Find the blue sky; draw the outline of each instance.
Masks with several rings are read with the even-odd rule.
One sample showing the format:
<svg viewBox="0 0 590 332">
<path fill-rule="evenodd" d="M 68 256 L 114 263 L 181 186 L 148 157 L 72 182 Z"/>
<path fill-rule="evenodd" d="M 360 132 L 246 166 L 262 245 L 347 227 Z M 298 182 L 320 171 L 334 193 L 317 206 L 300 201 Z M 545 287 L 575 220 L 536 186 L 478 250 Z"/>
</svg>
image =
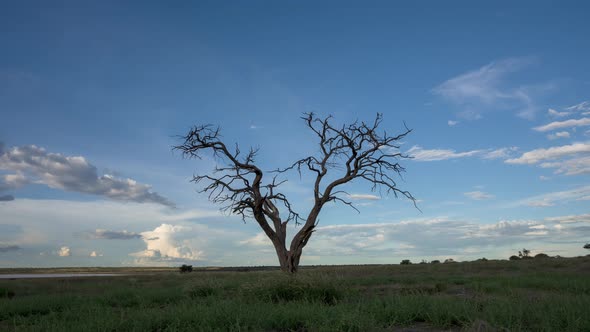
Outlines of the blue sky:
<svg viewBox="0 0 590 332">
<path fill-rule="evenodd" d="M 0 267 L 28 266 L 209 265 L 248 265 L 277 264 L 273 248 L 253 222 L 243 223 L 238 217 L 224 215 L 189 181 L 194 173 L 208 173 L 215 165 L 215 159 L 185 160 L 170 149 L 193 124 L 219 124 L 226 143 L 260 147 L 259 164 L 265 170 L 276 169 L 317 151 L 317 142 L 299 118 L 304 111 L 333 116 L 336 124 L 373 119 L 377 111 L 384 114 L 382 128 L 391 133 L 403 131 L 404 121 L 414 132 L 403 141 L 402 150 L 415 158 L 402 161 L 407 170 L 399 186 L 418 198 L 419 211 L 409 201 L 369 191 L 370 186 L 361 182 L 346 186 L 361 213 L 339 205 L 327 205 L 320 216 L 320 226 L 304 252 L 302 264 L 369 263 L 396 263 L 402 260 L 505 258 L 525 247 L 535 252 L 566 256 L 585 254 L 583 244 L 590 240 L 590 81 L 588 4 L 584 2 L 554 2 L 540 1 L 480 3 L 306 2 L 174 2 L 35 2 L 1 3 L 0 9 Z M 310 207 L 311 178 L 292 173 L 284 190 L 302 214 Z"/>
</svg>

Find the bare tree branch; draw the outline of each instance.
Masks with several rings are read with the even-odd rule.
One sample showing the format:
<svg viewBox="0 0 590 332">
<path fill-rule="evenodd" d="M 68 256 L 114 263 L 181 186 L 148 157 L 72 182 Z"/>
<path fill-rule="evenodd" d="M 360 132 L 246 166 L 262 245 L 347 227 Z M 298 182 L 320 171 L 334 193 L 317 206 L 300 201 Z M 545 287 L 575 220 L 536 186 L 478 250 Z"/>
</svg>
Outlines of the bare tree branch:
<svg viewBox="0 0 590 332">
<path fill-rule="evenodd" d="M 373 191 L 392 193 L 397 197 L 400 195 L 409 199 L 416 205 L 416 200 L 409 191 L 399 189 L 395 177 L 400 176 L 406 169 L 399 164 L 399 160 L 411 158 L 400 151 L 400 141 L 413 131 L 404 125 L 405 131 L 395 136 L 390 136 L 384 131 L 379 133 L 378 128 L 382 121 L 382 114 L 378 114 L 373 122 L 368 123 L 356 121 L 350 124 L 337 127 L 331 124 L 332 117 L 320 118 L 313 113 L 305 113 L 302 118 L 307 126 L 319 139 L 319 154 L 302 158 L 286 168 L 273 171 L 274 175 L 270 183 L 263 184 L 263 171 L 255 165 L 255 158 L 258 152 L 258 148 L 251 148 L 246 154 L 242 154 L 237 143 L 232 153 L 221 140 L 220 128 L 209 125 L 193 127 L 188 134 L 182 137 L 184 142 L 173 149 L 181 151 L 185 158 L 201 158 L 202 151 L 210 151 L 220 164 L 211 175 L 195 175 L 192 181 L 203 184 L 201 192 L 208 193 L 211 201 L 221 204 L 224 210 L 241 216 L 244 221 L 248 218 L 254 218 L 275 246 L 281 266 L 285 271 L 296 272 L 302 251 L 312 234 L 318 222 L 318 216 L 324 205 L 329 202 L 340 202 L 358 211 L 351 201 L 344 198 L 351 196 L 337 188 L 354 180 L 364 180 L 371 184 Z M 310 171 L 315 177 L 313 194 L 315 203 L 305 218 L 293 210 L 292 206 L 286 196 L 277 190 L 286 180 L 278 180 L 277 176 L 291 170 L 296 170 L 301 177 L 304 171 Z M 287 224 L 291 221 L 302 226 L 292 240 L 288 250 L 285 242 Z M 285 209 L 285 216 L 281 216 L 279 204 Z"/>
</svg>

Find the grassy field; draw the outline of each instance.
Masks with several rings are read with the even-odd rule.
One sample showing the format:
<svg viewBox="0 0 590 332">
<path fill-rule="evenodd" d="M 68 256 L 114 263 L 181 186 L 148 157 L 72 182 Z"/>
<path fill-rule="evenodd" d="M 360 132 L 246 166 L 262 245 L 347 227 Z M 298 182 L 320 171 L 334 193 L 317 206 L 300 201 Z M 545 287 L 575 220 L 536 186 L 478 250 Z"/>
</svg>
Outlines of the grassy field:
<svg viewBox="0 0 590 332">
<path fill-rule="evenodd" d="M 251 271 L 247 272 L 204 270 L 183 274 L 165 270 L 128 270 L 142 273 L 117 277 L 20 280 L 0 280 L 0 331 L 507 331 L 590 331 L 590 257 L 535 259 L 520 261 L 496 261 L 441 264 L 317 267 L 304 269 L 294 278 L 275 271 Z M 84 271 L 107 272 L 113 269 L 97 269 Z"/>
</svg>

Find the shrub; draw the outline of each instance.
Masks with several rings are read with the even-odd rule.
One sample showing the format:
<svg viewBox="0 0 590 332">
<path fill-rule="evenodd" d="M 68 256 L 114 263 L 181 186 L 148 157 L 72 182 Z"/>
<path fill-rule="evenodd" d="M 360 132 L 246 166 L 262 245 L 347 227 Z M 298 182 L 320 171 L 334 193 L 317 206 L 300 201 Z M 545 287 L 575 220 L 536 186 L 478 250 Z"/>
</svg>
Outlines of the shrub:
<svg viewBox="0 0 590 332">
<path fill-rule="evenodd" d="M 440 260 L 433 260 L 429 263 L 434 264 L 439 264 L 440 262 Z"/>
<path fill-rule="evenodd" d="M 436 283 L 434 287 L 435 291 L 438 292 L 442 292 L 447 290 L 447 285 L 444 283 Z"/>
<path fill-rule="evenodd" d="M 405 259 L 401 261 L 400 264 L 403 265 L 408 265 L 412 264 L 410 260 L 409 259 Z"/>
<path fill-rule="evenodd" d="M 586 243 L 583 247 L 585 249 L 590 249 L 590 243 Z"/>
<path fill-rule="evenodd" d="M 15 295 L 14 291 L 3 288 L 0 288 L 0 298 L 8 298 L 10 299 L 14 297 Z"/>
<path fill-rule="evenodd" d="M 545 259 L 550 257 L 548 255 L 543 253 L 540 253 L 534 256 L 535 259 Z"/>
<path fill-rule="evenodd" d="M 484 257 L 479 259 L 478 259 L 475 261 L 484 262 L 488 261 L 488 259 Z"/>
<path fill-rule="evenodd" d="M 516 260 L 520 260 L 520 257 L 516 256 L 517 255 L 513 255 L 511 256 L 510 256 L 509 260 L 513 261 Z"/>
<path fill-rule="evenodd" d="M 454 259 L 453 258 L 449 258 L 445 260 L 444 263 L 456 263 Z"/>
<path fill-rule="evenodd" d="M 196 285 L 192 287 L 187 291 L 188 296 L 192 298 L 202 298 L 211 296 L 216 294 L 217 293 L 217 289 L 209 285 Z"/>
<path fill-rule="evenodd" d="M 192 265 L 188 265 L 184 264 L 179 268 L 179 270 L 181 273 L 185 273 L 192 272 L 193 270 L 193 269 Z"/>
<path fill-rule="evenodd" d="M 266 285 L 257 287 L 253 290 L 255 295 L 260 299 L 264 301 L 269 301 L 275 303 L 279 303 L 297 301 L 303 301 L 319 303 L 327 305 L 336 305 L 342 296 L 341 291 L 333 285 L 328 283 L 311 283 L 294 280 L 278 280 Z"/>
</svg>

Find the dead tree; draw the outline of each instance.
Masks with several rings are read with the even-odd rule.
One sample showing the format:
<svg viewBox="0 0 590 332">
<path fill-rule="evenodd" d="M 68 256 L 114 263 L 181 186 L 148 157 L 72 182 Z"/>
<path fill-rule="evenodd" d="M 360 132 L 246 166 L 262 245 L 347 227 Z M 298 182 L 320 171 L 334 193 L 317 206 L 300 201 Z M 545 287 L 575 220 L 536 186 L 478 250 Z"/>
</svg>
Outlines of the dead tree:
<svg viewBox="0 0 590 332">
<path fill-rule="evenodd" d="M 406 127 L 403 133 L 391 137 L 385 132 L 377 132 L 383 116 L 378 113 L 373 123 L 358 122 L 338 127 L 331 125 L 331 116 L 320 118 L 312 113 L 305 113 L 302 118 L 319 140 L 319 153 L 297 161 L 287 168 L 271 171 L 272 176 L 268 182 L 263 182 L 264 172 L 254 164 L 258 149 L 251 149 L 243 155 L 237 144 L 232 150 L 220 139 L 220 128 L 207 125 L 194 127 L 182 138 L 183 143 L 173 148 L 181 151 L 185 158 L 201 158 L 201 153 L 210 150 L 222 166 L 217 166 L 211 175 L 195 175 L 191 181 L 203 185 L 201 192 L 208 193 L 211 201 L 222 205 L 225 211 L 241 216 L 245 222 L 248 217 L 254 219 L 274 245 L 282 270 L 289 273 L 297 272 L 303 250 L 312 235 L 317 224 L 320 212 L 327 202 L 340 202 L 354 208 L 347 193 L 337 188 L 356 179 L 367 181 L 372 185 L 372 190 L 381 190 L 408 198 L 415 204 L 415 199 L 409 192 L 399 189 L 395 177 L 406 171 L 397 161 L 409 157 L 400 152 L 399 142 L 412 131 Z M 314 203 L 309 212 L 303 216 L 294 211 L 287 197 L 279 191 L 279 186 L 286 180 L 278 180 L 278 176 L 290 170 L 307 171 L 315 176 L 313 191 Z M 288 245 L 287 241 L 287 226 L 291 221 L 300 227 Z M 284 209 L 282 214 L 279 208 Z"/>
</svg>

